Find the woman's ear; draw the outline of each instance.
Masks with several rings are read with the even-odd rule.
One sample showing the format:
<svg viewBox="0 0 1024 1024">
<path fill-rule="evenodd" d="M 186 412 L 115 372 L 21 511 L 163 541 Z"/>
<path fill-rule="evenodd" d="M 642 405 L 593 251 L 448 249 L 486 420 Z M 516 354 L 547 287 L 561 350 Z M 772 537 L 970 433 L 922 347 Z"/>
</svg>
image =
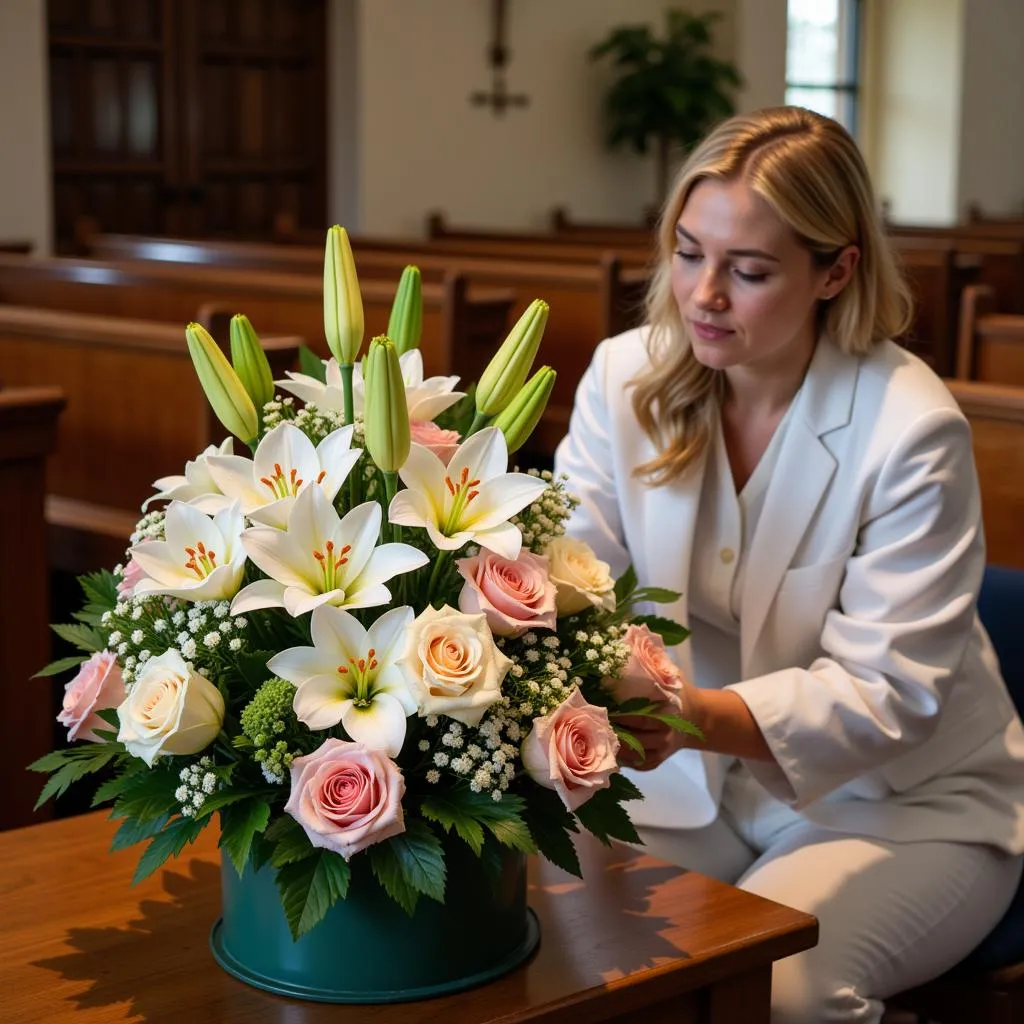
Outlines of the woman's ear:
<svg viewBox="0 0 1024 1024">
<path fill-rule="evenodd" d="M 825 300 L 835 298 L 849 282 L 860 257 L 860 249 L 854 245 L 849 245 L 840 252 L 836 259 L 827 269 L 822 279 L 819 289 L 818 298 Z"/>
</svg>

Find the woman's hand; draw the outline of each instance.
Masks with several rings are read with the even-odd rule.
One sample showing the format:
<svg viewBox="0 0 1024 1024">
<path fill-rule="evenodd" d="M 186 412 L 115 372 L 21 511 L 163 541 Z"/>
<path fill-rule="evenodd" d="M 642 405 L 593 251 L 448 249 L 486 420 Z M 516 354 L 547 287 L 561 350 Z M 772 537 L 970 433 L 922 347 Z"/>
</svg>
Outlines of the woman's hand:
<svg viewBox="0 0 1024 1024">
<path fill-rule="evenodd" d="M 644 745 L 644 755 L 623 744 L 620 749 L 619 760 L 622 765 L 639 770 L 650 770 L 657 767 L 679 750 L 689 746 L 701 746 L 698 739 L 652 717 L 639 715 L 617 718 L 615 724 L 630 732 Z M 680 685 L 674 696 L 678 703 L 665 701 L 659 708 L 662 713 L 686 719 L 701 728 L 701 724 L 697 720 L 700 714 L 701 700 L 701 691 L 679 675 Z"/>
</svg>

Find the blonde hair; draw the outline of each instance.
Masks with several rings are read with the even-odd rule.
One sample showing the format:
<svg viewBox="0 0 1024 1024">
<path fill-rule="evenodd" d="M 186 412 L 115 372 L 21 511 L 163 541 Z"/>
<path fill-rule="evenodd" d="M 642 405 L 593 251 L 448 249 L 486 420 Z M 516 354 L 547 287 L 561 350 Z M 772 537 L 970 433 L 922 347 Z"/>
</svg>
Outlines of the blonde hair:
<svg viewBox="0 0 1024 1024">
<path fill-rule="evenodd" d="M 699 144 L 680 169 L 659 221 L 659 259 L 646 299 L 651 367 L 634 380 L 633 408 L 641 426 L 660 450 L 656 457 L 633 471 L 653 486 L 677 480 L 707 446 L 724 385 L 723 372 L 702 366 L 694 356 L 671 286 L 671 263 L 676 248 L 675 225 L 694 186 L 703 179 L 743 180 L 765 200 L 811 254 L 816 266 L 830 266 L 847 245 L 856 245 L 861 253 L 850 281 L 837 296 L 819 307 L 819 326 L 844 352 L 865 354 L 882 339 L 902 335 L 909 325 L 913 305 L 877 215 L 872 186 L 864 162 L 852 138 L 838 122 L 798 107 L 776 107 L 733 117 L 719 125 Z"/>
</svg>

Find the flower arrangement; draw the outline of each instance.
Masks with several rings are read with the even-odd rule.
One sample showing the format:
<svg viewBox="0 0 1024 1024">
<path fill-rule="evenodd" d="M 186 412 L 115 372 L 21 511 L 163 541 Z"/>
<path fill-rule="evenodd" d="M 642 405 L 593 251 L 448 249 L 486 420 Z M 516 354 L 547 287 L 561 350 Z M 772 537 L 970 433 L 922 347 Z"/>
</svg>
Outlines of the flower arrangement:
<svg viewBox="0 0 1024 1024">
<path fill-rule="evenodd" d="M 664 648 L 685 639 L 685 629 L 635 606 L 674 600 L 670 592 L 638 587 L 631 570 L 616 582 L 588 546 L 564 535 L 576 501 L 549 472 L 508 472 L 509 455 L 527 440 L 549 397 L 555 373 L 546 366 L 529 376 L 548 317 L 544 302 L 532 303 L 469 393 L 457 392 L 457 377 L 425 377 L 418 345 L 422 313 L 418 270 L 408 267 L 400 282 L 386 337 L 375 338 L 361 362 L 364 317 L 346 232 L 335 226 L 327 235 L 324 309 L 329 361 L 304 353 L 303 370 L 275 383 L 258 339 L 244 316 L 231 320 L 231 362 L 199 325 L 185 332 L 199 379 L 229 438 L 186 464 L 183 475 L 157 479 L 122 566 L 80 577 L 85 602 L 74 623 L 53 628 L 80 653 L 50 664 L 40 676 L 78 670 L 66 687 L 60 719 L 72 742 L 30 766 L 48 775 L 39 803 L 100 772 L 93 806 L 112 802 L 116 849 L 145 842 L 134 879 L 147 876 L 219 816 L 220 846 L 240 874 L 247 863 L 272 866 L 292 937 L 307 933 L 347 891 L 352 857 L 368 858 L 379 885 L 411 914 L 419 899 L 445 900 L 445 841 L 462 841 L 483 859 L 504 847 L 542 854 L 577 876 L 581 871 L 570 836 L 582 826 L 603 841 L 638 839 L 623 805 L 640 794 L 618 769 L 621 749 L 643 750 L 628 728 L 630 716 L 652 716 L 695 733 L 677 713 L 679 677 Z"/>
</svg>

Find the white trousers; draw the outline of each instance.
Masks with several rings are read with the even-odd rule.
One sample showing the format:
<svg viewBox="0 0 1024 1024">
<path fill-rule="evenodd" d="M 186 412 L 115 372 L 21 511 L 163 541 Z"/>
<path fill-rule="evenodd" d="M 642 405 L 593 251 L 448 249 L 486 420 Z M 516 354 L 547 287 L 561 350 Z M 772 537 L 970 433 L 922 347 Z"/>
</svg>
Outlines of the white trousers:
<svg viewBox="0 0 1024 1024">
<path fill-rule="evenodd" d="M 724 880 L 745 890 L 818 917 L 820 942 L 814 948 L 776 963 L 772 983 L 772 1024 L 878 1024 L 886 998 L 936 977 L 963 959 L 995 926 L 1012 900 L 1021 876 L 1022 860 L 987 846 L 944 842 L 894 843 L 823 829 L 769 795 L 744 769 L 735 766 L 727 778 L 720 815 L 709 827 L 691 830 L 640 828 L 645 851 L 663 860 Z"/>
</svg>

